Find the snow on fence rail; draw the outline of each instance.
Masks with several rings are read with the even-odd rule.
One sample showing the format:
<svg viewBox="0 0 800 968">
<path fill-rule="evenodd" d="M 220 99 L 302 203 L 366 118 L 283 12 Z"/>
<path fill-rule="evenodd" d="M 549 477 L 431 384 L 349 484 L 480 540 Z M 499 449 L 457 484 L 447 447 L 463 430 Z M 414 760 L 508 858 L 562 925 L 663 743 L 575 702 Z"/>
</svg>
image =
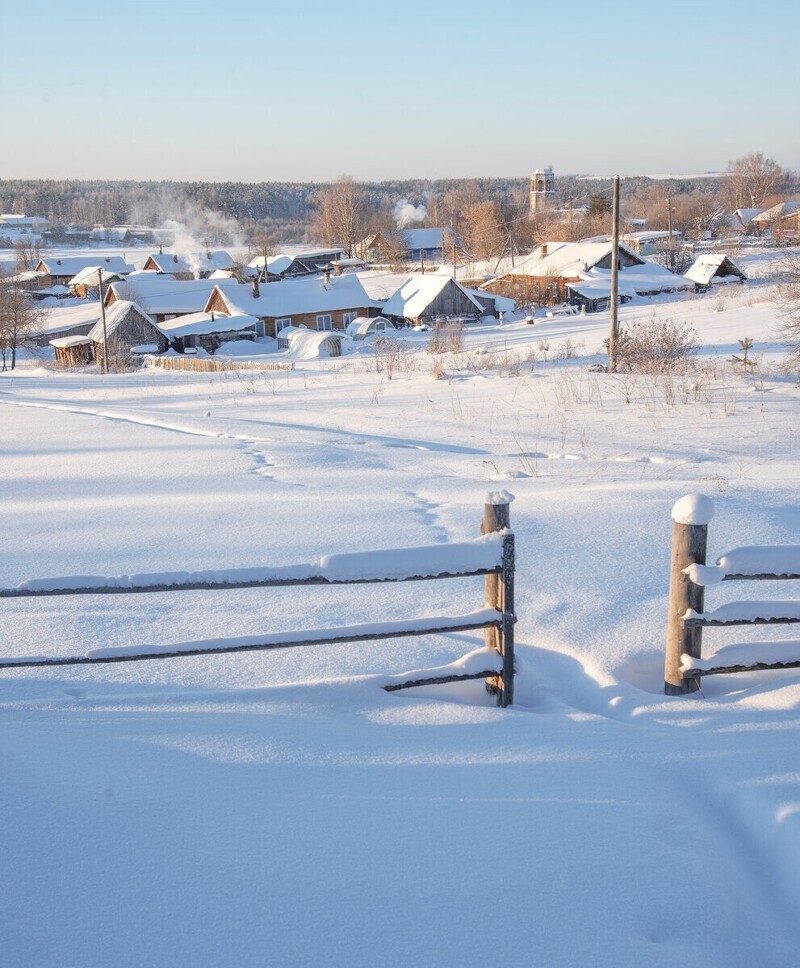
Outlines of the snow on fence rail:
<svg viewBox="0 0 800 968">
<path fill-rule="evenodd" d="M 514 586 L 515 548 L 508 507 L 513 497 L 504 491 L 487 495 L 482 526 L 483 536 L 472 541 L 423 547 L 329 555 L 315 562 L 297 565 L 188 572 L 145 573 L 112 577 L 76 576 L 28 580 L 13 588 L 0 590 L 0 599 L 76 595 L 131 594 L 196 590 L 222 590 L 299 585 L 342 585 L 433 580 L 479 576 L 485 576 L 485 608 L 457 615 L 428 617 L 334 628 L 296 630 L 245 637 L 196 641 L 164 646 L 113 647 L 91 650 L 81 656 L 61 657 L 36 656 L 0 658 L 0 670 L 10 668 L 108 663 L 243 652 L 485 629 L 486 645 L 498 654 L 499 668 L 487 668 L 474 672 L 425 676 L 384 687 L 389 691 L 423 685 L 483 678 L 502 706 L 513 703 L 514 649 Z"/>
<path fill-rule="evenodd" d="M 800 668 L 800 640 L 728 644 L 709 657 L 702 658 L 702 628 L 750 625 L 792 624 L 800 622 L 800 600 L 731 602 L 711 611 L 705 611 L 704 592 L 707 586 L 727 581 L 800 580 L 800 545 L 750 546 L 733 549 L 720 557 L 714 567 L 706 565 L 708 525 L 713 516 L 713 501 L 704 495 L 686 495 L 672 509 L 673 535 L 665 668 L 665 694 L 680 695 L 698 691 L 702 676 L 751 671 Z"/>
</svg>

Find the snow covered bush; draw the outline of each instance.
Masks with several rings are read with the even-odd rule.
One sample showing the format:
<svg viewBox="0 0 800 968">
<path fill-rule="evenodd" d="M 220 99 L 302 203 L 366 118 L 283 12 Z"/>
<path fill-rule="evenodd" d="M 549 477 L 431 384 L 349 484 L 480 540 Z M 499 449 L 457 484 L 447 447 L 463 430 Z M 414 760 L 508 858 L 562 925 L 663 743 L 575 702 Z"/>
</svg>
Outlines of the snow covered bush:
<svg viewBox="0 0 800 968">
<path fill-rule="evenodd" d="M 787 343 L 789 351 L 787 361 L 792 369 L 800 368 L 800 257 L 796 253 L 789 256 L 783 261 L 782 268 L 783 281 L 777 286 L 777 301 L 780 309 L 781 321 L 776 332 L 777 338 Z"/>
<path fill-rule="evenodd" d="M 618 365 L 621 369 L 644 373 L 664 373 L 685 370 L 693 364 L 693 357 L 699 347 L 698 337 L 695 329 L 686 322 L 677 322 L 671 319 L 659 319 L 654 317 L 647 320 L 635 322 L 626 330 L 621 331 L 618 344 Z"/>
</svg>

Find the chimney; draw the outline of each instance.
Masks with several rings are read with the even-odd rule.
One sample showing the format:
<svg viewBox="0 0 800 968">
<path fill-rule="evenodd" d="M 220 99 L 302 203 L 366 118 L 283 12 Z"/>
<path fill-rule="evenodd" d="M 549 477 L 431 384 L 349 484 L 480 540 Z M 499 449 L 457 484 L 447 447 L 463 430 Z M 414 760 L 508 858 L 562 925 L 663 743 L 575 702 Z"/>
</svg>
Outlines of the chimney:
<svg viewBox="0 0 800 968">
<path fill-rule="evenodd" d="M 541 258 L 543 258 L 547 256 L 548 252 L 548 247 L 547 243 L 543 243 L 541 247 Z"/>
<path fill-rule="evenodd" d="M 330 268 L 326 265 L 323 270 L 323 281 L 325 286 L 330 285 Z"/>
<path fill-rule="evenodd" d="M 260 292 L 258 280 L 257 276 L 253 276 L 251 281 L 252 283 L 252 290 L 253 298 L 257 299 L 260 298 Z"/>
<path fill-rule="evenodd" d="M 173 262 L 176 263 L 178 262 L 178 258 L 177 254 L 173 254 Z"/>
<path fill-rule="evenodd" d="M 342 275 L 342 270 L 341 266 L 338 262 L 334 264 L 334 275 Z"/>
</svg>

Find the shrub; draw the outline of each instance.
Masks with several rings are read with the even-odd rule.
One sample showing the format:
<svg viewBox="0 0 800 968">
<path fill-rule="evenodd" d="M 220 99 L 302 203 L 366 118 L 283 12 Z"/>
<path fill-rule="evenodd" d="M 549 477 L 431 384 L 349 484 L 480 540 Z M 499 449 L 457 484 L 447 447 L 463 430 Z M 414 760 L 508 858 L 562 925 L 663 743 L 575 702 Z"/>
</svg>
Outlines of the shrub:
<svg viewBox="0 0 800 968">
<path fill-rule="evenodd" d="M 645 373 L 661 373 L 678 371 L 688 368 L 692 362 L 692 357 L 699 347 L 696 330 L 685 322 L 679 323 L 671 319 L 651 319 L 644 321 L 634 322 L 629 329 L 620 332 L 618 344 L 618 366 L 623 369 Z"/>
</svg>

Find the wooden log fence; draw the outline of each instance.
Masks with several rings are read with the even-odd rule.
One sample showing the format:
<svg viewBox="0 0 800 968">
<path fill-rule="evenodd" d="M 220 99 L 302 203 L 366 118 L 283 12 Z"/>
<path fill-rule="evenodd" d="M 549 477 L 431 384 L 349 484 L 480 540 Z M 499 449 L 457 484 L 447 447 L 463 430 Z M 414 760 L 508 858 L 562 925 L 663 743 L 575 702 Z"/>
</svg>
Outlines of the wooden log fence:
<svg viewBox="0 0 800 968">
<path fill-rule="evenodd" d="M 665 666 L 665 694 L 684 695 L 698 691 L 703 676 L 754 671 L 800 668 L 800 641 L 746 643 L 726 645 L 704 660 L 702 656 L 702 631 L 707 627 L 750 626 L 800 623 L 800 600 L 731 602 L 709 612 L 705 610 L 705 590 L 707 586 L 730 581 L 783 581 L 800 579 L 800 545 L 751 546 L 734 549 L 721 556 L 713 567 L 706 564 L 708 526 L 713 516 L 713 501 L 704 495 L 688 495 L 676 503 L 672 510 L 673 528 Z M 776 650 L 791 651 L 796 655 L 765 660 L 751 654 Z"/>
<path fill-rule="evenodd" d="M 106 577 L 91 576 L 30 580 L 14 588 L 0 589 L 0 599 L 80 595 L 137 594 L 310 585 L 353 585 L 395 582 L 412 582 L 484 576 L 486 607 L 456 616 L 437 616 L 336 628 L 297 630 L 238 638 L 189 642 L 171 646 L 109 647 L 77 656 L 16 657 L 0 658 L 0 669 L 99 664 L 258 651 L 448 633 L 485 628 L 488 643 L 499 656 L 480 671 L 424 676 L 385 686 L 386 691 L 484 678 L 489 691 L 497 695 L 500 707 L 513 703 L 514 671 L 514 594 L 515 546 L 507 508 L 513 497 L 506 492 L 487 495 L 482 526 L 483 536 L 473 541 L 423 547 L 325 556 L 316 563 L 284 567 L 262 567 L 213 571 L 146 574 Z"/>
</svg>

